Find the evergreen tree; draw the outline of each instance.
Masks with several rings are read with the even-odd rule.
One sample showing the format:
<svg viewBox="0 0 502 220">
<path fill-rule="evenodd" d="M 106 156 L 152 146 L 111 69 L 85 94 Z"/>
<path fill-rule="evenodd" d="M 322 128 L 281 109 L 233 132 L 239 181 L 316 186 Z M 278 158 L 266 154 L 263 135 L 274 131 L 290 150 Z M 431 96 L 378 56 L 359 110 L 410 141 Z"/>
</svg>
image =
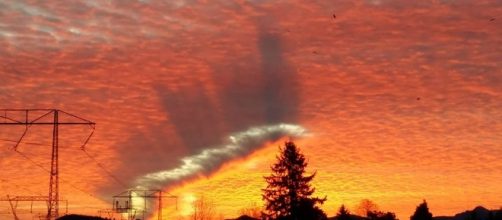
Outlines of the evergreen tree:
<svg viewBox="0 0 502 220">
<path fill-rule="evenodd" d="M 432 215 L 429 211 L 429 209 L 425 200 L 418 206 L 417 207 L 414 214 L 410 217 L 410 220 L 432 220 Z"/>
<path fill-rule="evenodd" d="M 340 207 L 338 212 L 336 216 L 336 220 L 351 220 L 351 218 L 350 213 L 346 207 L 342 204 L 342 206 Z"/>
<path fill-rule="evenodd" d="M 271 220 L 319 220 L 326 219 L 326 214 L 316 205 L 324 202 L 326 198 L 321 199 L 316 197 L 311 197 L 315 190 L 310 184 L 316 173 L 309 175 L 305 175 L 305 170 L 307 163 L 304 156 L 299 150 L 293 142 L 289 141 L 285 143 L 285 147 L 280 149 L 280 154 L 277 158 L 277 162 L 271 166 L 272 174 L 264 179 L 269 184 L 263 191 L 263 198 L 266 204 L 265 210 L 262 214 L 262 219 Z"/>
</svg>

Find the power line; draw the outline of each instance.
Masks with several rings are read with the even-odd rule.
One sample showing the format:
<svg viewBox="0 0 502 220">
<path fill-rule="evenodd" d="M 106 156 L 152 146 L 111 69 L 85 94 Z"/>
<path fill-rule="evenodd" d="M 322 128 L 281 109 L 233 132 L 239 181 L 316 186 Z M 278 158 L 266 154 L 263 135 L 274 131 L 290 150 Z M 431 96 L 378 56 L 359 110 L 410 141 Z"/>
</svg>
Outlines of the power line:
<svg viewBox="0 0 502 220">
<path fill-rule="evenodd" d="M 59 215 L 59 170 L 58 166 L 59 162 L 58 156 L 59 142 L 59 125 L 87 125 L 93 129 L 80 148 L 84 153 L 88 157 L 109 177 L 122 186 L 126 188 L 128 187 L 114 175 L 102 164 L 97 161 L 97 159 L 86 151 L 85 147 L 94 133 L 95 129 L 95 123 L 70 113 L 56 109 L 0 109 L 0 111 L 4 111 L 4 116 L 0 115 L 4 120 L 2 123 L 0 120 L 0 125 L 24 126 L 24 131 L 18 140 L 0 139 L 4 141 L 14 142 L 16 144 L 12 149 L 22 157 L 34 165 L 47 172 L 50 176 L 48 207 L 47 219 L 57 218 Z M 29 128 L 35 125 L 49 125 L 53 126 L 52 133 L 52 145 L 51 166 L 50 170 L 18 150 L 18 147 L 28 133 Z M 89 196 L 101 201 L 101 199 L 93 195 L 66 181 L 60 180 L 63 182 L 73 188 Z M 69 116 L 72 120 L 60 120 L 58 116 L 63 115 Z M 42 119 L 53 114 L 51 121 L 41 120 Z M 29 142 L 25 144 L 44 146 L 44 144 Z M 20 116 L 7 115 L 9 113 L 14 112 Z M 33 115 L 38 116 L 33 120 Z"/>
<path fill-rule="evenodd" d="M 121 181 L 107 169 L 105 168 L 103 164 L 100 163 L 84 149 L 82 149 L 82 150 L 87 157 L 88 157 L 102 170 L 112 179 L 120 185 L 125 188 L 127 188 L 127 185 Z"/>
<path fill-rule="evenodd" d="M 120 185 L 125 188 L 127 188 L 127 185 L 123 182 L 121 181 L 107 169 L 104 166 L 104 165 L 97 161 L 97 159 L 88 153 L 85 147 L 93 135 L 95 127 L 91 126 L 92 130 L 90 134 L 86 139 L 82 146 L 81 145 L 80 150 L 84 152 L 84 154 L 94 162 L 100 169 L 104 171 L 104 173 Z M 50 171 L 21 152 L 14 148 L 14 151 L 30 162 L 48 173 L 50 173 Z M 45 145 L 41 143 L 33 142 L 24 142 L 23 144 L 35 145 L 42 146 L 48 146 L 50 145 Z M 69 182 L 65 182 L 74 188 L 100 200 L 102 200 L 84 191 L 77 188 L 73 185 L 68 183 Z M 9 142 L 20 143 L 19 141 L 6 139 L 0 139 L 0 141 L 5 141 Z M 16 144 L 17 147 L 20 144 Z M 67 149 L 71 149 L 73 148 L 69 148 Z"/>
<path fill-rule="evenodd" d="M 48 169 L 44 167 L 40 164 L 30 158 L 21 152 L 16 150 L 15 152 L 16 152 L 24 158 L 36 166 L 40 168 L 48 173 L 50 173 L 50 171 Z M 61 181 L 73 188 L 83 193 L 100 201 L 102 201 L 103 200 L 99 198 L 84 190 L 83 190 L 67 181 L 61 179 Z"/>
<path fill-rule="evenodd" d="M 50 146 L 50 144 L 45 144 L 33 142 L 23 142 L 23 144 L 31 145 L 44 146 Z M 17 143 L 18 141 L 18 140 L 2 139 L 0 139 L 0 141 L 10 142 Z"/>
<path fill-rule="evenodd" d="M 18 189 L 22 188 L 23 189 L 26 191 L 28 191 L 30 193 L 37 194 L 41 196 L 44 196 L 41 193 L 30 190 L 30 189 L 19 185 L 11 182 L 11 181 L 8 180 L 3 178 L 0 178 L 0 181 L 3 182 L 7 182 L 10 184 L 8 185 L 13 185 Z M 2 184 L 2 189 L 5 191 L 7 191 L 4 186 L 4 184 Z"/>
<path fill-rule="evenodd" d="M 66 125 L 88 125 L 93 129 L 91 133 L 87 138 L 81 148 L 83 149 L 90 139 L 95 130 L 95 123 L 64 111 L 57 109 L 0 109 L 5 114 L 0 118 L 5 118 L 3 122 L 0 121 L 0 125 L 13 126 L 24 126 L 24 131 L 13 148 L 16 152 L 24 158 L 48 173 L 50 177 L 49 186 L 48 207 L 46 218 L 47 220 L 59 218 L 59 184 L 60 180 L 59 175 L 59 126 Z M 52 126 L 52 143 L 51 164 L 50 171 L 40 164 L 36 162 L 18 150 L 18 147 L 23 140 L 31 126 Z M 101 201 L 102 200 L 90 194 L 70 183 L 65 181 L 69 186 L 85 193 L 88 195 Z M 66 119 L 60 120 L 60 116 L 70 116 L 70 119 Z M 50 121 L 40 119 L 42 119 L 52 115 Z M 74 120 L 78 118 L 78 122 Z M 15 113 L 14 116 L 10 113 Z"/>
<path fill-rule="evenodd" d="M 86 146 L 93 135 L 95 130 L 95 128 L 94 126 L 90 126 L 92 129 L 89 135 L 84 142 L 80 148 L 84 153 L 87 157 L 88 157 L 102 170 L 112 179 L 120 185 L 125 188 L 127 188 L 127 185 L 121 181 L 107 169 L 104 166 L 104 165 L 98 162 L 95 157 L 91 156 L 88 152 L 87 153 Z"/>
<path fill-rule="evenodd" d="M 34 165 L 38 167 L 46 172 L 50 174 L 50 171 L 46 168 L 29 157 L 23 153 L 17 150 L 14 150 L 15 152 Z M 61 181 L 67 184 L 71 187 L 85 194 L 98 200 L 102 201 L 103 200 L 99 198 L 86 191 L 79 188 L 67 181 L 63 180 Z M 29 143 L 32 144 L 37 145 L 41 145 L 43 144 L 37 143 Z M 9 140 L 1 139 L 5 141 L 11 141 Z M 38 193 L 36 193 L 40 195 L 42 194 Z M 6 179 L 2 179 L 0 180 L 4 180 Z M 16 141 L 15 141 L 13 142 L 18 142 Z M 29 144 L 27 143 L 26 143 L 24 144 Z"/>
<path fill-rule="evenodd" d="M 43 146 L 47 147 L 52 145 L 48 143 L 45 143 L 47 144 L 36 142 L 22 142 L 22 144 L 38 146 Z M 74 148 L 64 145 L 59 145 L 59 148 L 66 149 L 77 150 L 79 149 Z M 2 141 L 16 143 L 18 142 L 18 140 L 6 139 L 4 139 L 0 138 L 0 141 Z"/>
</svg>

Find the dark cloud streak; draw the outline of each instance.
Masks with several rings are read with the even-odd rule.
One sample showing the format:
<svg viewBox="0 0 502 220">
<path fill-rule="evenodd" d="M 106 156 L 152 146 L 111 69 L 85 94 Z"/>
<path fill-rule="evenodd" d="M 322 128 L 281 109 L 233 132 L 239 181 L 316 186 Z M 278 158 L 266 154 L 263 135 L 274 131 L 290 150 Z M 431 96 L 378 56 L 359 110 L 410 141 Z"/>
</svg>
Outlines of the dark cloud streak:
<svg viewBox="0 0 502 220">
<path fill-rule="evenodd" d="M 205 147 L 221 142 L 221 138 L 232 132 L 243 130 L 252 126 L 280 123 L 296 123 L 298 102 L 298 92 L 297 76 L 288 63 L 283 57 L 280 37 L 275 34 L 271 34 L 260 31 L 257 41 L 258 60 L 252 57 L 243 57 L 245 65 L 226 63 L 222 66 L 214 64 L 212 76 L 217 92 L 215 100 L 220 103 L 211 102 L 210 96 L 202 84 L 207 82 L 200 82 L 191 87 L 174 90 L 160 86 L 156 88 L 162 101 L 162 105 L 178 133 L 192 153 L 198 151 Z"/>
<path fill-rule="evenodd" d="M 156 84 L 154 88 L 167 119 L 166 125 L 160 125 L 147 131 L 136 133 L 123 142 L 124 150 L 120 152 L 125 161 L 130 161 L 136 166 L 133 171 L 129 169 L 130 163 L 125 163 L 116 170 L 124 174 L 124 179 L 130 180 L 145 173 L 149 173 L 174 167 L 180 161 L 174 160 L 166 160 L 162 158 L 180 158 L 197 154 L 206 149 L 221 145 L 230 134 L 246 130 L 253 127 L 267 125 L 274 125 L 282 123 L 295 124 L 297 120 L 299 97 L 299 87 L 297 74 L 284 57 L 280 35 L 268 32 L 267 28 L 261 28 L 256 37 L 255 48 L 256 54 L 238 57 L 239 61 L 234 63 L 232 58 L 222 63 L 210 63 L 211 73 L 208 79 L 190 79 L 178 78 L 180 85 L 175 88 L 160 83 Z M 162 131 L 168 130 L 167 124 L 171 125 L 180 140 L 171 140 L 172 135 Z M 221 160 L 216 164 L 211 164 L 211 170 L 214 170 L 233 157 L 227 157 L 226 160 Z M 263 145 L 262 140 L 255 146 L 246 146 L 246 150 Z M 142 149 L 152 149 L 145 153 Z M 270 139 L 277 140 L 276 135 Z M 133 151 L 125 149 L 137 149 Z"/>
</svg>

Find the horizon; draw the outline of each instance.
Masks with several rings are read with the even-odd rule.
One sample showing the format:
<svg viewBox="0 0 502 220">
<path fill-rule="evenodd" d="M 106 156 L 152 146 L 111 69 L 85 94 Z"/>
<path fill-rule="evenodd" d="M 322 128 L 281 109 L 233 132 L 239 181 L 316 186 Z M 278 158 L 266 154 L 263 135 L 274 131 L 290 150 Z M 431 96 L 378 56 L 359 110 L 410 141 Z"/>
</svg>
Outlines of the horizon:
<svg viewBox="0 0 502 220">
<path fill-rule="evenodd" d="M 161 189 L 178 197 L 178 203 L 166 198 L 162 211 L 165 218 L 186 218 L 192 214 L 194 201 L 204 198 L 214 202 L 214 210 L 226 218 L 238 217 L 240 209 L 263 204 L 261 196 L 270 167 L 285 140 L 294 140 L 308 160 L 307 173 L 317 172 L 312 184 L 316 189 L 315 196 L 329 198 L 321 208 L 332 217 L 343 203 L 351 210 L 363 199 L 374 201 L 382 211 L 395 212 L 399 219 L 408 219 L 420 202 L 426 199 L 433 216 L 451 215 L 480 206 L 493 210 L 502 207 L 502 111 L 501 27 L 502 2 L 494 0 L 470 1 L 437 0 L 414 2 L 391 0 L 330 1 L 282 0 L 177 0 L 99 1 L 73 0 L 63 3 L 51 1 L 0 1 L 0 109 L 61 109 L 61 121 L 91 121 L 96 125 L 59 126 L 59 193 L 61 199 L 68 199 L 68 213 L 98 215 L 98 210 L 112 208 L 113 196 L 129 189 Z M 30 126 L 25 134 L 25 127 L 0 125 L 0 196 L 48 196 L 53 127 L 49 126 Z M 1 110 L 0 122 L 23 119 L 23 113 Z M 0 202 L 0 213 L 10 212 L 9 202 Z M 36 202 L 37 211 L 46 215 L 45 204 Z M 20 201 L 18 209 L 25 212 L 30 203 Z M 48 114 L 39 120 L 50 122 L 52 115 Z M 33 111 L 32 119 L 43 115 Z"/>
</svg>

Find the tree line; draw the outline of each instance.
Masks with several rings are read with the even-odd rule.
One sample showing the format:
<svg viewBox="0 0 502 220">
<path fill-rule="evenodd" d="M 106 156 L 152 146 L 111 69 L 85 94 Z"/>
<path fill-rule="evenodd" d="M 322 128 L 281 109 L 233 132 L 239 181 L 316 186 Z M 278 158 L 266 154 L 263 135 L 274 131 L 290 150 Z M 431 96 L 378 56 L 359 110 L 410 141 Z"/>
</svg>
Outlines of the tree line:
<svg viewBox="0 0 502 220">
<path fill-rule="evenodd" d="M 317 174 L 306 175 L 305 169 L 307 165 L 305 157 L 300 151 L 298 147 L 291 141 L 286 141 L 284 147 L 280 148 L 280 153 L 277 157 L 277 162 L 271 166 L 271 175 L 264 178 L 268 185 L 263 191 L 262 197 L 265 203 L 265 209 L 261 214 L 260 218 L 263 220 L 324 220 L 328 219 L 325 213 L 319 206 L 325 202 L 327 198 L 321 198 L 312 196 L 316 189 L 309 184 Z M 376 204 L 368 200 L 363 200 L 358 208 L 359 215 L 353 215 L 343 204 L 339 209 L 337 214 L 333 219 L 340 220 L 397 220 L 396 215 L 392 212 L 383 212 L 378 210 Z M 410 220 L 432 220 L 433 216 L 429 209 L 426 200 L 417 206 L 414 214 L 410 216 Z M 490 211 L 489 220 L 502 220 L 502 210 L 493 215 Z M 470 220 L 476 220 L 476 218 L 471 218 Z"/>
<path fill-rule="evenodd" d="M 351 213 L 345 205 L 341 205 L 335 217 L 328 218 L 326 214 L 320 207 L 327 199 L 327 197 L 320 198 L 313 196 L 315 189 L 310 182 L 315 178 L 316 173 L 308 175 L 306 173 L 307 162 L 305 157 L 297 146 L 291 141 L 287 141 L 279 150 L 280 152 L 275 163 L 271 167 L 271 175 L 264 177 L 268 187 L 262 190 L 262 198 L 265 203 L 263 209 L 255 204 L 240 210 L 241 217 L 235 220 L 254 220 L 258 219 L 265 220 L 397 220 L 395 213 L 387 211 L 381 211 L 375 203 L 367 199 L 362 200 L 359 205 L 355 208 L 355 213 Z M 217 219 L 213 213 L 211 202 L 203 201 L 196 201 L 194 204 L 194 211 L 191 217 L 192 220 L 208 220 Z M 466 217 L 439 217 L 434 220 L 502 220 L 502 207 L 501 210 L 493 212 L 488 210 L 488 217 L 485 218 L 477 216 L 476 212 L 468 213 Z M 416 208 L 409 220 L 433 220 L 433 215 L 429 210 L 427 202 L 424 199 Z M 219 219 L 223 219 L 220 215 Z"/>
<path fill-rule="evenodd" d="M 262 198 L 265 203 L 263 210 L 255 204 L 249 207 L 241 209 L 242 216 L 235 220 L 255 220 L 259 219 L 264 220 L 397 220 L 395 213 L 380 211 L 375 203 L 367 199 L 361 201 L 359 205 L 355 208 L 355 214 L 351 213 L 345 205 L 341 205 L 335 217 L 328 218 L 326 214 L 319 206 L 323 204 L 327 199 L 327 197 L 320 198 L 313 196 L 315 189 L 310 182 L 315 178 L 316 173 L 308 175 L 306 173 L 307 162 L 305 156 L 301 153 L 299 148 L 291 141 L 286 141 L 284 147 L 280 147 L 280 153 L 277 157 L 277 161 L 271 166 L 271 175 L 264 177 L 268 187 L 262 190 Z M 427 202 L 425 200 L 417 206 L 409 220 L 502 220 L 502 210 L 493 212 L 485 209 L 485 212 L 488 212 L 487 217 L 479 217 L 475 210 L 483 207 L 478 207 L 471 212 L 466 212 L 459 214 L 461 218 L 447 217 L 438 217 L 434 219 L 432 214 L 429 210 Z M 215 211 L 213 201 L 202 198 L 195 201 L 193 205 L 193 212 L 189 219 L 196 220 L 204 220 L 223 219 L 223 215 L 217 216 Z M 61 220 L 65 219 L 103 219 L 101 218 L 85 218 L 86 216 L 71 215 L 60 218 Z"/>
</svg>

